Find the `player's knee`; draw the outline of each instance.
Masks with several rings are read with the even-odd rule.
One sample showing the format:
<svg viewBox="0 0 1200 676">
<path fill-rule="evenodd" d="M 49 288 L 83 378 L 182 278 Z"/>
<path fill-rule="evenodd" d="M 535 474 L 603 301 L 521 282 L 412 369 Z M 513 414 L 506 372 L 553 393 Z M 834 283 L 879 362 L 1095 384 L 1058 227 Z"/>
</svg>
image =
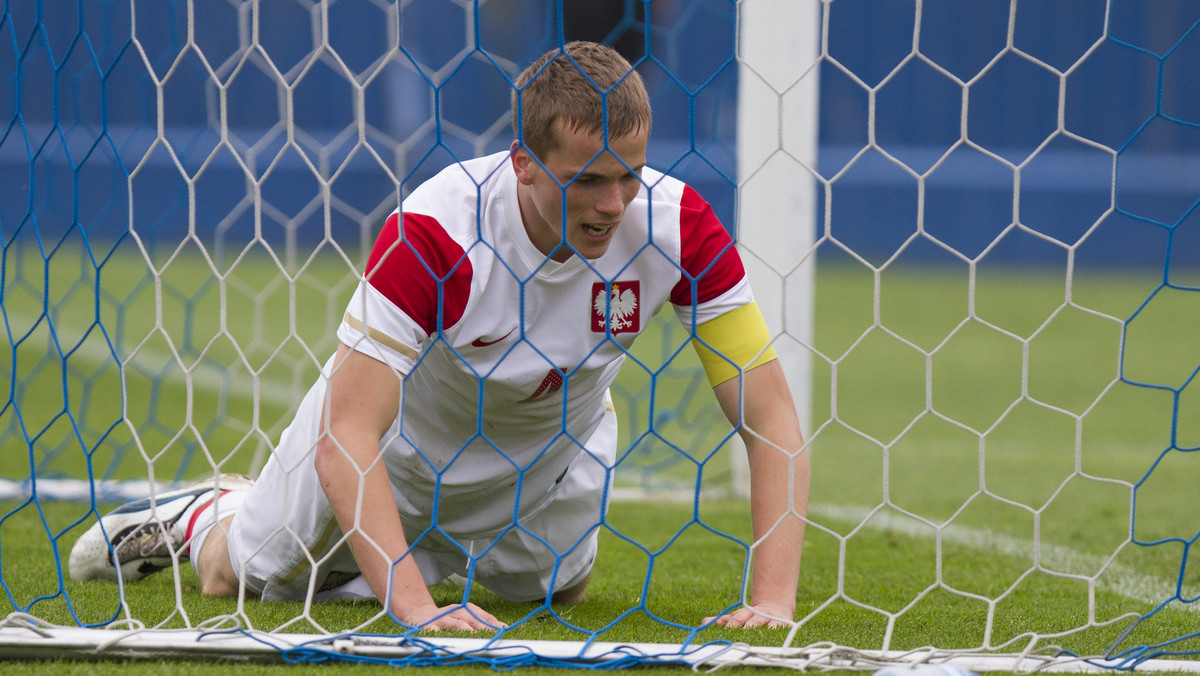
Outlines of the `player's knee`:
<svg viewBox="0 0 1200 676">
<path fill-rule="evenodd" d="M 196 560 L 196 567 L 200 582 L 201 593 L 207 596 L 222 597 L 237 596 L 240 585 L 229 557 L 228 544 L 226 536 L 232 517 L 224 519 L 218 526 L 212 528 Z"/>
<path fill-rule="evenodd" d="M 239 580 L 233 572 L 226 553 L 222 559 L 216 556 L 198 561 L 197 570 L 200 580 L 200 585 L 202 594 L 215 597 L 230 597 L 238 595 L 239 585 Z"/>
<path fill-rule="evenodd" d="M 555 604 L 577 604 L 585 601 L 587 587 L 592 573 L 589 571 L 582 580 L 569 587 L 556 591 L 551 598 L 551 602 Z"/>
<path fill-rule="evenodd" d="M 215 597 L 231 597 L 236 596 L 238 592 L 238 588 L 237 584 L 230 584 L 229 581 L 222 578 L 212 577 L 207 578 L 201 577 L 201 591 L 203 595 Z"/>
</svg>

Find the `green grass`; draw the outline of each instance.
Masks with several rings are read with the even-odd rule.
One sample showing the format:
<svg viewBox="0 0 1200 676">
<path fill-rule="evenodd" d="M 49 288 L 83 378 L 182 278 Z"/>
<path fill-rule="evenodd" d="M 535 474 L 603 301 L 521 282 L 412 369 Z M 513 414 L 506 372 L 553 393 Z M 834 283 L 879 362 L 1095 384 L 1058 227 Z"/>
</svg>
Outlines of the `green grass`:
<svg viewBox="0 0 1200 676">
<path fill-rule="evenodd" d="M 1200 594 L 1200 577 L 1187 555 L 1200 526 L 1197 398 L 1185 387 L 1200 360 L 1199 326 L 1198 293 L 1163 287 L 1152 275 L 1079 270 L 1069 282 L 1061 272 L 980 266 L 973 281 L 963 268 L 887 268 L 877 281 L 867 267 L 822 266 L 817 273 L 811 442 L 814 482 L 798 602 L 799 629 L 791 645 L 827 641 L 866 649 L 1025 647 L 1030 633 L 1080 654 L 1103 654 L 1132 622 L 1180 589 L 1185 599 Z M 357 263 L 329 255 L 281 266 L 258 250 L 231 261 L 206 261 L 193 251 L 155 260 L 164 283 L 155 286 L 132 248 L 124 244 L 100 266 L 66 248 L 45 263 L 30 254 L 7 253 L 4 305 L 15 365 L 0 376 L 0 386 L 13 394 L 0 407 L 0 477 L 65 476 L 144 477 L 172 480 L 212 470 L 254 471 L 329 350 Z M 639 502 L 613 504 L 587 603 L 567 610 L 506 603 L 480 588 L 471 598 L 514 626 L 505 638 L 679 643 L 706 616 L 737 602 L 749 528 L 746 504 L 718 497 L 701 503 Z M 615 390 L 627 425 L 621 441 L 646 463 L 680 460 L 660 471 L 623 473 L 625 486 L 691 486 L 699 473 L 719 497 L 729 482 L 725 429 L 682 335 L 667 331 L 644 338 Z M 0 573 L 9 610 L 28 611 L 58 624 L 102 623 L 120 614 L 116 585 L 65 581 L 53 562 L 96 517 L 87 503 L 45 501 L 0 504 Z M 135 618 L 172 628 L 238 612 L 255 629 L 396 632 L 375 603 L 254 603 L 204 598 L 188 566 L 127 587 L 124 600 Z M 1193 632 L 1197 614 L 1176 602 L 1137 626 L 1119 648 L 1167 641 Z M 787 631 L 708 629 L 694 637 L 781 646 Z M 436 592 L 447 603 L 463 591 L 446 585 Z M 52 332 L 69 359 L 52 351 Z M 78 664 L 46 666 L 70 674 Z M 1192 639 L 1174 649 L 1200 650 Z M 124 400 L 118 363 L 125 365 Z M 679 353 L 665 368 L 661 355 Z"/>
</svg>

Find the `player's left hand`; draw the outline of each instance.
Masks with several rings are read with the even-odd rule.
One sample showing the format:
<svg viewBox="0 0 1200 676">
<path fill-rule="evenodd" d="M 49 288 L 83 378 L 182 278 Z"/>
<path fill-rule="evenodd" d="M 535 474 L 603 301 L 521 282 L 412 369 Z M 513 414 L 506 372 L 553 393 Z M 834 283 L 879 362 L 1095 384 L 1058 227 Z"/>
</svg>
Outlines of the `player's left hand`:
<svg viewBox="0 0 1200 676">
<path fill-rule="evenodd" d="M 752 628 L 757 627 L 780 628 L 790 625 L 785 619 L 793 617 L 794 610 L 767 603 L 748 606 L 744 606 L 736 611 L 719 616 L 705 617 L 704 624 L 715 621 L 716 625 L 735 628 Z"/>
</svg>

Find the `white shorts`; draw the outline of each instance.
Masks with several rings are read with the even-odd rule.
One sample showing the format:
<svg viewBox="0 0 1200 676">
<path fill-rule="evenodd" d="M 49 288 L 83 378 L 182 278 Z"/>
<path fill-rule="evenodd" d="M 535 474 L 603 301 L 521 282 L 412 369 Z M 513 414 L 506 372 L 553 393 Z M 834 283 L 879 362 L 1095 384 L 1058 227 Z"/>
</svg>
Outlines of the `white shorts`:
<svg viewBox="0 0 1200 676">
<path fill-rule="evenodd" d="M 607 507 L 617 443 L 617 416 L 610 408 L 580 457 L 558 482 L 556 493 L 543 509 L 513 525 L 497 537 L 486 539 L 462 539 L 436 528 L 405 530 L 411 553 L 428 586 L 455 574 L 464 576 L 511 601 L 542 601 L 549 593 L 573 586 L 590 573 L 596 554 L 599 529 Z M 235 571 L 246 587 L 266 600 L 294 600 L 362 597 L 365 584 L 347 584 L 360 573 L 316 476 L 311 453 L 305 456 L 308 466 L 290 468 L 269 464 L 238 506 L 228 536 L 229 555 Z"/>
</svg>

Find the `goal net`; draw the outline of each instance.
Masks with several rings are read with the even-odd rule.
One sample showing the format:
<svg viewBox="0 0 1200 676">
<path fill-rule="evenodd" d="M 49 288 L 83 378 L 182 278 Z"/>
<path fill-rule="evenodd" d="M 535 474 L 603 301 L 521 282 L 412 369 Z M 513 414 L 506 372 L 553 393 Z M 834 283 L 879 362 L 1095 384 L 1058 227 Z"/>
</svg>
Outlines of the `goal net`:
<svg viewBox="0 0 1200 676">
<path fill-rule="evenodd" d="M 1138 3 L 723 0 L 280 0 L 36 2 L 6 4 L 0 16 L 0 306 L 7 346 L 0 364 L 0 583 L 10 611 L 0 624 L 0 656 L 262 655 L 295 661 L 349 660 L 409 664 L 616 666 L 669 663 L 864 669 L 950 660 L 972 669 L 1195 669 L 1198 583 L 1192 548 L 1200 534 L 1199 449 L 1200 295 L 1200 91 L 1191 85 L 1200 57 L 1200 9 L 1185 0 Z M 795 622 L 781 629 L 732 630 L 703 621 L 748 599 L 753 551 L 743 454 L 676 319 L 654 316 L 611 391 L 621 424 L 613 494 L 587 602 L 573 607 L 509 603 L 463 579 L 433 589 L 441 603 L 469 597 L 511 625 L 496 637 L 447 637 L 408 631 L 373 602 L 268 602 L 204 597 L 188 564 L 135 583 L 71 581 L 65 562 L 74 541 L 114 506 L 220 473 L 258 473 L 337 342 L 336 331 L 381 225 L 409 191 L 450 163 L 509 148 L 512 79 L 542 52 L 578 38 L 616 46 L 646 80 L 655 114 L 648 163 L 695 186 L 734 235 L 796 399 L 814 472 Z"/>
</svg>

